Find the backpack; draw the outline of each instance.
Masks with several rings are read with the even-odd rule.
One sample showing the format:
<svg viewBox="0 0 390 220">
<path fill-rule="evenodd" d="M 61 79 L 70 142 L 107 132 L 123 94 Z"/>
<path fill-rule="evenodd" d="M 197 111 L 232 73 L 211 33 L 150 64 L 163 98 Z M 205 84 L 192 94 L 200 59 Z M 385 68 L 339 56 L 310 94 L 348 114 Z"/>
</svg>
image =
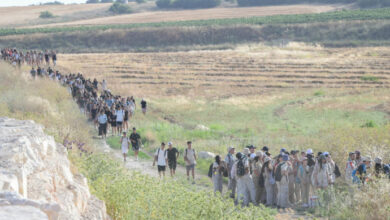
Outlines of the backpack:
<svg viewBox="0 0 390 220">
<path fill-rule="evenodd" d="M 237 163 L 237 176 L 239 176 L 240 177 L 245 175 L 246 174 L 245 172 L 244 159 L 247 159 L 245 158 L 241 158 Z"/>
<path fill-rule="evenodd" d="M 340 177 L 341 175 L 341 173 L 338 166 L 336 165 L 338 164 L 335 164 L 335 168 L 334 173 L 336 178 Z"/>
<path fill-rule="evenodd" d="M 208 177 L 212 178 L 213 168 L 213 164 L 212 162 L 209 168 L 208 175 Z"/>
<path fill-rule="evenodd" d="M 222 167 L 222 171 L 223 177 L 228 177 L 228 169 L 226 167 Z"/>
<path fill-rule="evenodd" d="M 260 187 L 265 187 L 265 180 L 262 172 L 259 177 L 259 182 L 258 183 Z"/>
<path fill-rule="evenodd" d="M 155 160 L 158 161 L 158 159 L 159 153 L 161 148 L 158 148 L 158 151 L 156 157 L 155 155 Z M 164 159 L 166 156 L 167 150 L 164 150 Z"/>
<path fill-rule="evenodd" d="M 276 169 L 275 176 L 275 180 L 276 182 L 280 182 L 282 178 L 281 168 L 284 163 L 282 163 L 278 165 Z"/>
</svg>

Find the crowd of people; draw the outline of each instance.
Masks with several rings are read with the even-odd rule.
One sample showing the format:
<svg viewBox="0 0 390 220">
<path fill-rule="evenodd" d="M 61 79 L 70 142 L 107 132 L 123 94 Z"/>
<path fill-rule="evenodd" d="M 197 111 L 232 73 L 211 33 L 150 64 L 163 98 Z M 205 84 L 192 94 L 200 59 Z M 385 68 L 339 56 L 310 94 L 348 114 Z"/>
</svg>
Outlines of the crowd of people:
<svg viewBox="0 0 390 220">
<path fill-rule="evenodd" d="M 54 51 L 49 51 L 47 50 L 43 51 L 31 50 L 26 52 L 20 51 L 16 49 L 6 48 L 5 48 L 1 50 L 2 59 L 9 62 L 10 63 L 14 66 L 17 67 L 15 66 L 21 67 L 22 64 L 27 64 L 34 67 L 50 66 L 50 61 L 55 66 L 56 66 L 57 60 L 57 53 Z"/>
<path fill-rule="evenodd" d="M 264 146 L 261 150 L 257 151 L 255 146 L 249 146 L 241 152 L 235 153 L 235 147 L 228 147 L 228 153 L 223 161 L 219 155 L 215 156 L 215 161 L 210 167 L 209 175 L 212 179 L 214 186 L 214 191 L 222 193 L 223 186 L 222 181 L 224 176 L 228 178 L 228 190 L 232 198 L 236 198 L 237 202 L 247 205 L 251 202 L 255 205 L 261 203 L 265 205 L 274 207 L 287 208 L 299 205 L 303 207 L 315 206 L 319 200 L 315 193 L 319 189 L 327 189 L 333 187 L 337 178 L 341 176 L 340 170 L 329 152 L 319 152 L 315 155 L 312 149 L 305 151 L 299 151 L 295 150 L 289 151 L 283 148 L 278 155 L 274 156 L 270 153 L 268 147 Z M 367 183 L 371 178 L 367 170 L 371 168 L 372 161 L 370 157 L 362 157 L 359 151 L 350 152 L 345 168 L 345 182 L 348 184 L 357 184 L 361 186 Z M 384 164 L 381 157 L 377 157 L 374 161 L 374 173 L 376 178 L 383 177 L 390 178 L 390 164 Z"/>
<path fill-rule="evenodd" d="M 255 146 L 251 145 L 236 153 L 234 147 L 228 147 L 227 154 L 224 159 L 218 155 L 210 166 L 209 173 L 214 185 L 214 192 L 223 192 L 223 177 L 228 178 L 228 192 L 235 201 L 245 206 L 252 202 L 255 206 L 261 203 L 268 206 L 286 208 L 298 205 L 305 207 L 315 205 L 317 189 L 325 189 L 333 187 L 337 178 L 341 176 L 340 170 L 329 152 L 319 152 L 315 155 L 312 149 L 304 151 L 281 149 L 277 155 L 272 155 L 266 146 L 257 151 Z M 100 136 L 105 139 L 110 126 L 112 135 L 121 136 L 120 143 L 124 161 L 127 156 L 130 145 L 135 154 L 135 159 L 138 160 L 138 153 L 142 144 L 141 137 L 137 132 L 137 128 L 133 127 L 130 136 L 127 132 L 130 128 L 129 120 L 135 115 L 136 105 L 134 97 L 122 97 L 118 95 L 113 95 L 107 88 L 107 84 L 105 80 L 100 83 L 95 79 L 86 79 L 81 73 L 65 75 L 53 70 L 50 65 L 50 56 L 55 67 L 57 58 L 55 52 L 44 52 L 30 51 L 24 54 L 15 49 L 1 49 L 2 60 L 19 65 L 25 63 L 32 66 L 30 73 L 33 78 L 40 77 L 47 77 L 58 82 L 67 87 L 69 92 L 81 110 L 96 127 Z M 372 162 L 370 157 L 362 157 L 359 151 L 350 152 L 345 167 L 345 183 L 352 184 L 365 185 L 371 178 L 367 171 L 371 166 Z M 164 143 L 155 151 L 153 165 L 157 164 L 157 169 L 160 177 L 165 176 L 166 166 L 170 171 L 170 175 L 174 177 L 180 152 L 169 141 L 167 150 Z M 186 173 L 189 181 L 191 177 L 195 184 L 195 169 L 197 158 L 196 150 L 192 148 L 192 142 L 188 141 L 183 157 L 186 164 Z M 378 157 L 374 159 L 374 176 L 378 178 L 384 176 L 390 179 L 390 164 L 384 164 L 382 158 Z M 141 105 L 143 114 L 147 113 L 147 102 L 142 98 Z M 45 59 L 47 66 L 42 66 Z"/>
</svg>

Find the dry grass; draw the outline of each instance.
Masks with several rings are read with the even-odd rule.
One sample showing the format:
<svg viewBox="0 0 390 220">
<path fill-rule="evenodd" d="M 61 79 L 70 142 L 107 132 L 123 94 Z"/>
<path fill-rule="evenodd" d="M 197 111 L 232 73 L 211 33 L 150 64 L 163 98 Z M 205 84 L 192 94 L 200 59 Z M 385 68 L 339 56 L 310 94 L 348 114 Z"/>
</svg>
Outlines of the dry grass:
<svg viewBox="0 0 390 220">
<path fill-rule="evenodd" d="M 76 4 L 74 5 L 52 5 L 34 6 L 12 7 L 0 7 L 0 13 L 1 17 L 0 22 L 0 26 L 15 26 L 29 23 L 33 20 L 38 19 L 40 12 L 44 11 L 48 11 L 52 12 L 56 16 L 62 16 L 71 15 L 77 13 L 92 11 L 107 8 L 108 10 L 109 4 Z"/>
<path fill-rule="evenodd" d="M 328 5 L 290 5 L 286 6 L 265 6 L 261 7 L 227 8 L 200 9 L 194 10 L 157 11 L 150 11 L 132 14 L 128 15 L 114 16 L 69 22 L 46 25 L 41 26 L 56 26 L 93 25 L 114 24 L 143 23 L 175 21 L 197 20 L 229 18 L 235 18 L 257 16 L 282 15 L 285 14 L 298 14 L 317 13 L 331 11 L 341 7 L 342 6 Z"/>
<path fill-rule="evenodd" d="M 254 95 L 269 91 L 302 88 L 328 88 L 351 89 L 390 88 L 390 48 L 327 49 L 292 44 L 283 48 L 274 48 L 256 45 L 249 47 L 242 47 L 234 51 L 170 52 L 154 53 L 76 54 L 61 54 L 59 65 L 64 68 L 72 66 L 72 71 L 81 72 L 92 78 L 96 77 L 99 81 L 106 78 L 111 89 L 124 95 L 131 94 L 140 97 L 182 95 L 192 97 L 198 96 L 213 97 L 224 97 Z M 376 80 L 362 80 L 363 76 L 375 77 Z"/>
</svg>

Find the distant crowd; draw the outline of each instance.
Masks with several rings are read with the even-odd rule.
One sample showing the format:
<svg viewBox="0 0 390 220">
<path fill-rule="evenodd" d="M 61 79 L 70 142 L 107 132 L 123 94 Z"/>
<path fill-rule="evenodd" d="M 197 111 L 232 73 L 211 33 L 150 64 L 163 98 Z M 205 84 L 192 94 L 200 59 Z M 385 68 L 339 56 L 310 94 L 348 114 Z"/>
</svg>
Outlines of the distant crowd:
<svg viewBox="0 0 390 220">
<path fill-rule="evenodd" d="M 214 162 L 210 165 L 209 174 L 214 185 L 214 192 L 223 192 L 223 177 L 228 178 L 228 192 L 235 201 L 245 206 L 251 203 L 255 205 L 262 204 L 273 207 L 287 208 L 294 206 L 306 207 L 318 205 L 317 189 L 331 189 L 341 175 L 339 166 L 333 160 L 330 152 L 320 152 L 314 153 L 311 148 L 304 151 L 281 149 L 277 155 L 272 155 L 269 148 L 265 146 L 260 150 L 251 144 L 238 153 L 234 147 L 227 147 L 227 155 L 223 158 L 217 154 Z M 1 49 L 3 59 L 11 63 L 22 61 L 32 66 L 31 73 L 31 78 L 47 77 L 58 82 L 67 87 L 69 92 L 82 111 L 97 127 L 99 136 L 106 138 L 108 126 L 111 126 L 111 135 L 121 136 L 120 141 L 124 162 L 131 144 L 136 160 L 138 160 L 138 152 L 142 144 L 141 137 L 133 126 L 131 134 L 127 134 L 130 119 L 134 116 L 136 108 L 134 97 L 122 97 L 118 95 L 114 95 L 108 90 L 106 81 L 99 82 L 95 79 L 86 79 L 81 73 L 64 75 L 52 69 L 49 61 L 46 61 L 46 53 L 31 51 L 24 54 L 14 49 Z M 384 164 L 382 158 L 376 157 L 373 162 L 370 157 L 363 157 L 359 151 L 350 152 L 344 167 L 345 175 L 345 183 L 365 186 L 372 178 L 390 178 L 390 164 Z M 165 175 L 166 168 L 169 168 L 171 176 L 175 175 L 178 159 L 180 154 L 170 141 L 166 150 L 164 143 L 155 151 L 153 165 L 157 165 L 157 169 L 160 176 Z M 183 157 L 186 164 L 187 178 L 195 181 L 195 167 L 197 163 L 197 154 L 190 141 L 188 141 Z M 147 111 L 147 102 L 142 98 L 141 106 L 144 115 Z M 47 66 L 41 66 L 39 53 L 45 58 Z M 374 167 L 371 173 L 375 176 L 370 175 L 368 170 Z M 82 149 L 82 144 L 78 144 L 79 148 Z M 330 201 L 333 195 L 328 195 Z M 53 58 L 53 66 L 56 59 Z"/>
<path fill-rule="evenodd" d="M 54 51 L 47 51 L 49 50 L 42 51 L 32 50 L 25 52 L 25 53 L 16 49 L 6 48 L 5 48 L 1 50 L 1 55 L 3 60 L 7 61 L 13 65 L 14 66 L 21 67 L 22 64 L 27 64 L 31 66 L 37 66 L 35 67 L 46 66 L 44 65 L 49 66 L 51 61 L 54 66 L 56 66 L 57 60 L 57 53 Z"/>
</svg>

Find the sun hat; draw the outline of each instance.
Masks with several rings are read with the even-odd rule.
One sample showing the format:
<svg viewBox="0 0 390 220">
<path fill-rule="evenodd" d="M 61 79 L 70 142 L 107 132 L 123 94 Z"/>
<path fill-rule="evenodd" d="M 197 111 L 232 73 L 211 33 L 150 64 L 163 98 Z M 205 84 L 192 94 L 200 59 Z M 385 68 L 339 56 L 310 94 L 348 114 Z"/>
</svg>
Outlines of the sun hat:
<svg viewBox="0 0 390 220">
<path fill-rule="evenodd" d="M 256 156 L 263 157 L 263 155 L 264 155 L 262 151 L 257 151 L 256 154 Z"/>
<path fill-rule="evenodd" d="M 243 154 L 248 155 L 250 153 L 248 148 L 244 148 L 243 150 Z"/>
<path fill-rule="evenodd" d="M 382 158 L 381 157 L 377 157 L 374 159 L 375 163 L 380 164 L 382 163 Z"/>
<path fill-rule="evenodd" d="M 234 147 L 230 146 L 227 148 L 228 153 L 229 152 L 231 151 L 229 150 L 236 149 Z"/>
</svg>

